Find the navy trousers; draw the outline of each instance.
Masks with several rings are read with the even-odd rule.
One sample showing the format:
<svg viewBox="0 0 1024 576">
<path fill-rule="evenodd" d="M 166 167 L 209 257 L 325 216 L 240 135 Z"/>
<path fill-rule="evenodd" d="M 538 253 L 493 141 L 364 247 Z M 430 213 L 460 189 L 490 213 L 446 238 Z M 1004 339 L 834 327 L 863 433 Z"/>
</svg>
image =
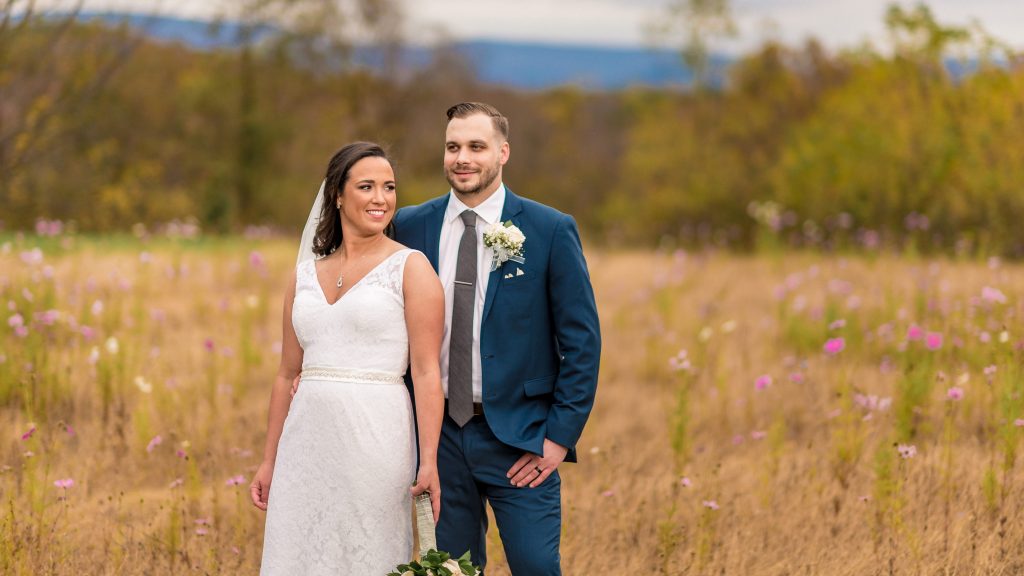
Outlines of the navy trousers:
<svg viewBox="0 0 1024 576">
<path fill-rule="evenodd" d="M 538 488 L 515 488 L 506 476 L 507 471 L 524 452 L 500 442 L 493 434 L 484 416 L 475 416 L 461 429 L 446 415 L 443 423 L 438 454 L 438 465 L 442 491 L 442 508 L 436 531 L 438 547 L 457 557 L 469 549 L 473 563 L 482 567 L 486 565 L 486 532 L 488 525 L 485 504 L 490 502 L 512 574 L 526 576 L 561 575 L 559 549 L 561 526 L 560 478 L 556 469 Z"/>
</svg>

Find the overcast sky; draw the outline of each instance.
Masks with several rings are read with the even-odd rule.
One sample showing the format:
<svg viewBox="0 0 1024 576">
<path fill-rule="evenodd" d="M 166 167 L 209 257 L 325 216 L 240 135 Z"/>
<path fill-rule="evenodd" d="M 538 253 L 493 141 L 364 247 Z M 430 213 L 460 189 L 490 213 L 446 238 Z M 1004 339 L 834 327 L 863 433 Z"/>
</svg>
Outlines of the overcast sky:
<svg viewBox="0 0 1024 576">
<path fill-rule="evenodd" d="M 442 31 L 454 39 L 503 39 L 565 43 L 632 45 L 643 46 L 650 42 L 644 28 L 663 14 L 667 0 L 404 0 L 407 39 L 426 41 L 436 39 Z M 755 46 L 769 36 L 789 43 L 798 43 L 812 34 L 831 47 L 851 47 L 865 40 L 883 41 L 882 17 L 891 0 L 732 0 L 732 8 L 740 29 L 739 39 L 717 47 L 719 51 L 735 53 Z M 1024 47 L 1024 0 L 932 0 L 928 3 L 941 23 L 965 25 L 976 19 L 992 34 L 1018 48 Z M 235 3 L 228 0 L 84 0 L 85 9 L 111 9 L 161 13 L 187 17 L 208 18 L 224 7 Z M 40 4 L 60 4 L 63 0 L 51 0 Z M 904 0 L 903 6 L 914 5 Z"/>
</svg>

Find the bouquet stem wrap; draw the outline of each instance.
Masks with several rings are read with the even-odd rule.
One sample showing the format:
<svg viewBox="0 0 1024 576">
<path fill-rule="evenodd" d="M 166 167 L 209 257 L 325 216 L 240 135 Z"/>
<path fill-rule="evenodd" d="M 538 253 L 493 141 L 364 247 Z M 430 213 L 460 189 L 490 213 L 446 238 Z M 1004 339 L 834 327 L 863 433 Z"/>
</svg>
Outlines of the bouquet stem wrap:
<svg viewBox="0 0 1024 576">
<path fill-rule="evenodd" d="M 432 549 L 436 549 L 436 538 L 434 521 L 430 497 L 429 493 L 422 493 L 414 498 L 415 512 L 415 519 L 419 545 L 418 548 L 420 557 L 425 556 L 427 551 Z"/>
</svg>

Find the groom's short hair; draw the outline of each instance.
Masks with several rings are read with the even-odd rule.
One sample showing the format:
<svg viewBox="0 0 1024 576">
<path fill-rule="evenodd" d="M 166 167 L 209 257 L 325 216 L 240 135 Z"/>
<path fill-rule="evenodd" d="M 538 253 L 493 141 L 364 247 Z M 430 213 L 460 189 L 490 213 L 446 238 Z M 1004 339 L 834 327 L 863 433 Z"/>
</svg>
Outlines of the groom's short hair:
<svg viewBox="0 0 1024 576">
<path fill-rule="evenodd" d="M 450 107 L 446 114 L 449 122 L 455 118 L 465 118 L 475 114 L 482 114 L 490 117 L 496 131 L 499 132 L 506 141 L 509 139 L 509 121 L 493 106 L 489 104 L 478 102 L 463 102 Z"/>
</svg>

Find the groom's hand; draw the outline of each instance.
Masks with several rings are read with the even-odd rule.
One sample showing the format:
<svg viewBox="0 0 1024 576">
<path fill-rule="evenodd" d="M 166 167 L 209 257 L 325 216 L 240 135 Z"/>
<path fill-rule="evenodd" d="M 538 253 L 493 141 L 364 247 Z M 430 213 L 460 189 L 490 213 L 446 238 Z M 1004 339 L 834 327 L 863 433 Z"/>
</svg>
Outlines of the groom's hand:
<svg viewBox="0 0 1024 576">
<path fill-rule="evenodd" d="M 506 475 L 510 480 L 512 485 L 519 487 L 529 486 L 531 488 L 536 487 L 543 483 L 564 460 L 567 454 L 568 449 L 546 438 L 543 444 L 543 457 L 528 452 L 518 459 L 509 470 Z"/>
</svg>

